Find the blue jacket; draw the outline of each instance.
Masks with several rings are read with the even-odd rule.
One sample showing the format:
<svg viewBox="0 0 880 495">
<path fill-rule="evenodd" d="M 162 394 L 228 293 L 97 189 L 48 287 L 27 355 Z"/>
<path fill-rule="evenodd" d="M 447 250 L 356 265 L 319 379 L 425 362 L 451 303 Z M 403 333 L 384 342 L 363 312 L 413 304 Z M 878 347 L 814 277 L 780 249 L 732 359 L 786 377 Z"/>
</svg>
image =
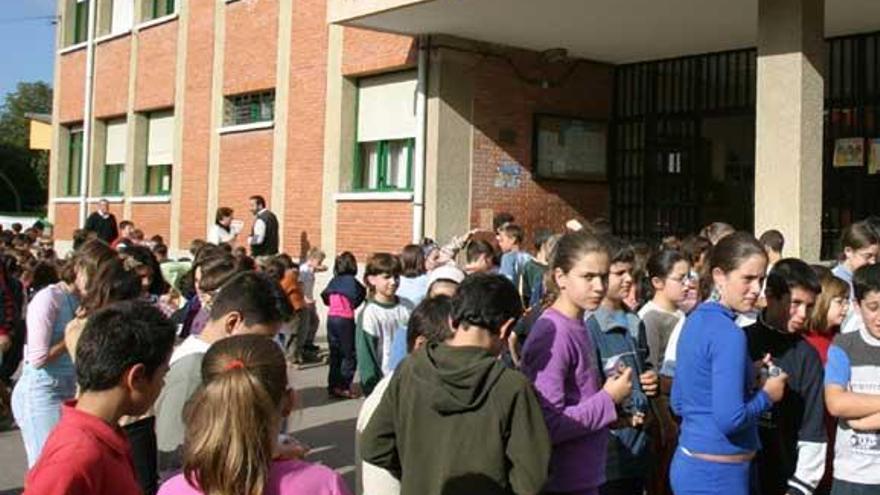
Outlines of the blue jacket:
<svg viewBox="0 0 880 495">
<path fill-rule="evenodd" d="M 353 310 L 357 308 L 364 302 L 366 295 L 366 290 L 362 284 L 352 275 L 342 275 L 340 276 L 334 276 L 321 294 L 322 299 L 324 303 L 329 305 L 330 295 L 335 293 L 345 296 L 350 302 Z"/>
<path fill-rule="evenodd" d="M 641 386 L 639 375 L 651 367 L 647 362 L 648 350 L 646 334 L 643 322 L 633 312 L 600 308 L 588 318 L 586 323 L 595 347 L 600 375 L 604 381 L 606 365 L 610 360 L 618 358 L 633 371 L 632 392 L 630 399 L 623 404 L 624 411 L 630 415 L 636 412 L 647 413 L 650 407 L 650 403 Z M 648 469 L 649 454 L 648 445 L 648 432 L 641 428 L 611 429 L 606 466 L 606 477 L 607 481 L 644 477 Z"/>
</svg>

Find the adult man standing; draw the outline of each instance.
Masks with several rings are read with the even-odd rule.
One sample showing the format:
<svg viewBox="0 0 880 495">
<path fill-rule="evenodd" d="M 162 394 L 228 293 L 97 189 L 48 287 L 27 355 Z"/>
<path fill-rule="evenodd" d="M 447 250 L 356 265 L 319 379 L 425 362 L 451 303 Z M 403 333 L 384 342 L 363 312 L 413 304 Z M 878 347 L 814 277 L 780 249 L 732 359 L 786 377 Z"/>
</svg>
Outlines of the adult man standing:
<svg viewBox="0 0 880 495">
<path fill-rule="evenodd" d="M 84 228 L 89 231 L 95 232 L 98 238 L 109 244 L 116 240 L 118 236 L 118 230 L 116 218 L 113 214 L 109 212 L 109 202 L 105 199 L 101 199 L 98 203 L 98 209 L 88 217 Z"/>
<path fill-rule="evenodd" d="M 278 236 L 279 234 L 277 217 L 270 211 L 266 207 L 266 201 L 262 196 L 256 195 L 249 198 L 250 210 L 254 215 L 255 219 L 248 242 L 251 247 L 251 253 L 253 257 L 273 255 L 278 254 L 279 242 Z"/>
</svg>

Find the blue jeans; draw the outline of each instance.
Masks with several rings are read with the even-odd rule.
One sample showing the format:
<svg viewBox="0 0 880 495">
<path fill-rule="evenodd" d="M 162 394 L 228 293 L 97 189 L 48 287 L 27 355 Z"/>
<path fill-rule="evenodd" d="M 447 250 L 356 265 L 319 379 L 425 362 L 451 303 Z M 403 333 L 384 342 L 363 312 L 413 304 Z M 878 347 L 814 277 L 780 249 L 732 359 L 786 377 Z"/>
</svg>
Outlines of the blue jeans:
<svg viewBox="0 0 880 495">
<path fill-rule="evenodd" d="M 357 360 L 355 346 L 355 335 L 356 325 L 354 320 L 350 319 L 330 316 L 327 322 L 328 341 L 330 354 L 329 359 L 328 388 L 331 392 L 335 389 L 349 389 L 353 380 L 357 366 Z"/>
<path fill-rule="evenodd" d="M 720 463 L 712 462 L 686 455 L 679 448 L 676 452 L 671 465 L 670 474 L 670 481 L 672 489 L 675 495 L 714 495 L 718 494 L 731 495 L 749 495 L 750 479 L 750 463 Z"/>
<path fill-rule="evenodd" d="M 76 390 L 76 380 L 73 374 L 56 375 L 44 369 L 35 368 L 26 364 L 12 394 L 12 409 L 15 420 L 20 430 L 27 455 L 29 468 L 35 464 L 48 437 L 52 430 L 60 420 L 62 402 L 74 398 Z"/>
</svg>

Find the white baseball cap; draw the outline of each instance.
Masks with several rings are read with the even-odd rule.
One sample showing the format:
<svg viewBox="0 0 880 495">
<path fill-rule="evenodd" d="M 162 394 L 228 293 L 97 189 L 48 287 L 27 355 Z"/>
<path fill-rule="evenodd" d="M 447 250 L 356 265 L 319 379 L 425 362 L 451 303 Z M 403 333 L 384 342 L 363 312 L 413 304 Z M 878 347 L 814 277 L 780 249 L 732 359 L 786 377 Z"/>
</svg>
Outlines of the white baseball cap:
<svg viewBox="0 0 880 495">
<path fill-rule="evenodd" d="M 466 276 L 462 270 L 453 265 L 443 265 L 430 272 L 428 282 L 429 287 L 435 282 L 439 280 L 446 280 L 461 284 Z"/>
</svg>

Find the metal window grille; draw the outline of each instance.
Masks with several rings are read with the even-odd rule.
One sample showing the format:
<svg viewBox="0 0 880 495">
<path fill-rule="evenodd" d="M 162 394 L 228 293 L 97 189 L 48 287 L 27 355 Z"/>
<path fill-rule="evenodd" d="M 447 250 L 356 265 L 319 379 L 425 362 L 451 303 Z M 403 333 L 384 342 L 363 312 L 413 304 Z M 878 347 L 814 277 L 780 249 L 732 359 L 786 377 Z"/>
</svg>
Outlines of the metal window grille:
<svg viewBox="0 0 880 495">
<path fill-rule="evenodd" d="M 255 93 L 250 93 L 230 96 L 226 97 L 224 112 L 224 125 L 239 125 L 260 122 L 268 122 L 274 120 L 274 103 L 275 97 L 274 90 Z"/>
</svg>

